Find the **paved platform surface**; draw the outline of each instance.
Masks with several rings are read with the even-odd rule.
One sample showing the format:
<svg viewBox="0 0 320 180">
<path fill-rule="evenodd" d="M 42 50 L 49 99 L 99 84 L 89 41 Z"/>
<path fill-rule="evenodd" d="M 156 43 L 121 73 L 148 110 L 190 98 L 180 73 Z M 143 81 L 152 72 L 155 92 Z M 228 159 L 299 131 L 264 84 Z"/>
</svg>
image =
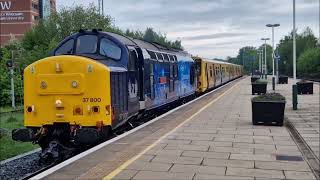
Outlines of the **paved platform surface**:
<svg viewBox="0 0 320 180">
<path fill-rule="evenodd" d="M 319 128 L 320 122 L 320 88 L 319 83 L 314 83 L 314 93 L 307 95 L 298 95 L 298 110 L 292 110 L 292 89 L 293 79 L 289 78 L 288 84 L 281 84 L 276 86 L 276 91 L 285 96 L 287 101 L 285 114 L 289 121 L 290 121 L 313 152 L 315 156 L 317 156 L 319 162 L 319 153 L 320 132 Z"/>
<path fill-rule="evenodd" d="M 251 179 L 316 179 L 286 128 L 274 126 L 253 126 L 251 122 L 251 87 L 250 78 L 245 79 L 233 82 L 224 88 L 182 108 L 177 111 L 142 129 L 131 135 L 101 149 L 65 167 L 46 177 L 46 179 L 147 179 Z M 295 157 L 290 160 L 278 160 L 282 157 Z"/>
</svg>

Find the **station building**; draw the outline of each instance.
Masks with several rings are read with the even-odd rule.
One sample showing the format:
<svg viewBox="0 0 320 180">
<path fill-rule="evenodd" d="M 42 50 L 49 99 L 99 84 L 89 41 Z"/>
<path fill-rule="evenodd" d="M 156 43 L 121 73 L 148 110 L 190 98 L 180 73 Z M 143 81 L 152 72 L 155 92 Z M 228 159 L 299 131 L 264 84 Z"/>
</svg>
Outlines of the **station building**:
<svg viewBox="0 0 320 180">
<path fill-rule="evenodd" d="M 36 24 L 39 19 L 48 17 L 52 12 L 56 10 L 56 0 L 0 0 L 0 42 L 1 46 L 5 45 L 10 39 L 14 37 L 14 38 L 21 39 L 25 33 L 27 31 L 34 25 Z"/>
</svg>

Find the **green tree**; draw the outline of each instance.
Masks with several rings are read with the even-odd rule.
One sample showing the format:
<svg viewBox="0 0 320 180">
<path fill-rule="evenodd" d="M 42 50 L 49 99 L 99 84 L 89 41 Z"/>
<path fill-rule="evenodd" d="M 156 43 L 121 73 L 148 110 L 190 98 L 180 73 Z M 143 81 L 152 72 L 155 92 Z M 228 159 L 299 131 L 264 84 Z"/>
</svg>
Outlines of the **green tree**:
<svg viewBox="0 0 320 180">
<path fill-rule="evenodd" d="M 24 35 L 24 38 L 20 41 L 14 40 L 10 41 L 7 45 L 1 48 L 0 75 L 0 105 L 2 106 L 10 103 L 10 77 L 8 73 L 8 70 L 5 65 L 6 61 L 11 58 L 11 53 L 14 52 L 15 64 L 15 73 L 16 97 L 17 100 L 22 102 L 22 82 L 21 75 L 24 68 L 35 61 L 48 56 L 49 52 L 53 50 L 57 45 L 60 42 L 66 37 L 82 29 L 100 29 L 103 31 L 107 31 L 129 36 L 133 38 L 142 39 L 158 43 L 162 45 L 179 49 L 183 49 L 180 41 L 169 41 L 164 33 L 157 33 L 151 28 L 147 28 L 145 32 L 128 30 L 124 31 L 113 25 L 113 19 L 109 16 L 104 16 L 98 13 L 97 8 L 93 5 L 88 6 L 90 7 L 77 6 L 69 8 L 62 8 L 59 12 L 52 14 L 49 18 L 42 20 Z"/>
<path fill-rule="evenodd" d="M 316 79 L 320 80 L 320 48 L 313 48 L 307 50 L 300 55 L 298 60 L 297 67 L 298 74 L 300 77 L 304 77 Z"/>
<path fill-rule="evenodd" d="M 291 33 L 280 40 L 280 43 L 277 49 L 281 58 L 279 64 L 279 73 L 282 74 L 288 75 L 292 75 L 293 70 L 292 66 L 293 62 L 293 42 L 292 35 L 292 31 Z M 297 61 L 299 61 L 299 56 L 305 52 L 306 50 L 311 49 L 316 47 L 317 40 L 312 31 L 308 26 L 301 34 L 297 33 L 296 38 L 296 53 Z"/>
<path fill-rule="evenodd" d="M 11 69 L 7 68 L 6 63 L 9 59 L 13 59 L 14 63 L 14 76 L 13 76 L 15 84 L 15 96 L 16 104 L 18 105 L 22 105 L 23 101 L 23 94 L 22 74 L 23 72 L 20 66 L 20 64 L 19 60 L 21 59 L 20 55 L 22 50 L 21 43 L 16 40 L 17 39 L 12 39 L 5 48 L 0 49 L 1 52 L 0 65 L 0 106 L 3 106 L 11 103 L 11 95 L 10 93 L 11 87 L 10 81 L 11 77 L 10 70 Z"/>
</svg>

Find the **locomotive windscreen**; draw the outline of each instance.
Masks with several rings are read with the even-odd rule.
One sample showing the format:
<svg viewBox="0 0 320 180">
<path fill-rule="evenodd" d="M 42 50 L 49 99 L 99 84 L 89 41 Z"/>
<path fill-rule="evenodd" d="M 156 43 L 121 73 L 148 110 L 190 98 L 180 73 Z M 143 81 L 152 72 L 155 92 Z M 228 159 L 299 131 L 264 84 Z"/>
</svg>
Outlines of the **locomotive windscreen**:
<svg viewBox="0 0 320 180">
<path fill-rule="evenodd" d="M 77 54 L 92 54 L 96 53 L 97 49 L 97 43 L 98 39 L 96 35 L 82 35 L 77 38 L 76 51 Z"/>
</svg>

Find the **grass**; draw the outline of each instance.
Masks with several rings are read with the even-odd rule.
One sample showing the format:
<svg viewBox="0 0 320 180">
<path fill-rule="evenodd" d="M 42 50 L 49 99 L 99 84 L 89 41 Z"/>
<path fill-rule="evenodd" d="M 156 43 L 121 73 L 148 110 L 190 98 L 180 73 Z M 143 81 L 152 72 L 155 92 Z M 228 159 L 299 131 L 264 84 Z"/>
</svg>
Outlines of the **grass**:
<svg viewBox="0 0 320 180">
<path fill-rule="evenodd" d="M 0 113 L 5 113 L 10 112 L 16 110 L 22 110 L 23 108 L 23 106 L 18 106 L 14 109 L 10 106 L 3 106 L 5 107 L 0 107 Z"/>
<path fill-rule="evenodd" d="M 12 113 L 0 114 L 0 128 L 1 132 L 0 141 L 0 160 L 2 160 L 24 153 L 30 151 L 39 147 L 38 145 L 35 145 L 30 142 L 21 142 L 13 141 L 11 138 L 11 131 L 14 129 L 23 127 L 23 113 L 21 112 L 16 112 Z"/>
</svg>

